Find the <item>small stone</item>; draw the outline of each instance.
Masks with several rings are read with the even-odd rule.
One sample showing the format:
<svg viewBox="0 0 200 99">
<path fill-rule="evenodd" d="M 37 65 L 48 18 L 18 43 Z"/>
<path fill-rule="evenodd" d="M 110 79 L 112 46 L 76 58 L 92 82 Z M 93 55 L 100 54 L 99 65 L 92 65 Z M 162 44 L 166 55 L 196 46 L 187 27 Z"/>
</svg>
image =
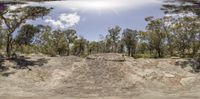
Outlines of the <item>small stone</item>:
<svg viewBox="0 0 200 99">
<path fill-rule="evenodd" d="M 195 82 L 195 77 L 189 77 L 185 78 L 182 78 L 180 82 L 183 86 L 186 86 L 191 84 Z"/>
<path fill-rule="evenodd" d="M 171 78 L 175 77 L 175 75 L 167 73 L 163 75 L 166 77 Z"/>
</svg>

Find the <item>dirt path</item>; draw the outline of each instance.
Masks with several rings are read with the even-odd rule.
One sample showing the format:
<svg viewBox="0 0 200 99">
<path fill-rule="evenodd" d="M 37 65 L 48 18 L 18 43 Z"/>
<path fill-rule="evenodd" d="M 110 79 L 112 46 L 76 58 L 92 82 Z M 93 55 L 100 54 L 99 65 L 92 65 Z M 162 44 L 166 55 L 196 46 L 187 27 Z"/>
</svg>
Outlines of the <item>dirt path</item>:
<svg viewBox="0 0 200 99">
<path fill-rule="evenodd" d="M 85 98 L 81 98 L 67 97 L 61 96 L 47 97 L 23 97 L 9 96 L 0 96 L 0 99 L 200 99 L 200 97 L 192 97 L 194 96 L 188 97 L 163 97 L 165 96 L 161 97 L 156 97 L 152 96 L 144 97 L 135 97 L 127 98 L 113 97 L 95 97 Z"/>
</svg>

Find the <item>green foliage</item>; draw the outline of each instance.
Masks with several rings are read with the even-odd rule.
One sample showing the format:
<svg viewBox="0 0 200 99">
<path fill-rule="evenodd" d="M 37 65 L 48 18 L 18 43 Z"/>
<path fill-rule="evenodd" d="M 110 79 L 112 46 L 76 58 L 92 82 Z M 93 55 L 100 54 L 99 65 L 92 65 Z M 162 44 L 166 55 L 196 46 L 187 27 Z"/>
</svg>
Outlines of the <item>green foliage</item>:
<svg viewBox="0 0 200 99">
<path fill-rule="evenodd" d="M 6 49 L 7 57 L 10 57 L 11 55 L 13 43 L 12 44 L 13 40 L 13 34 L 16 30 L 17 29 L 24 23 L 28 20 L 34 20 L 39 17 L 42 17 L 46 15 L 50 12 L 51 9 L 48 9 L 44 7 L 30 6 L 26 6 L 28 7 L 23 7 L 17 8 L 13 10 L 12 10 L 7 7 L 5 7 L 5 9 L 0 11 L 0 20 L 2 20 L 5 26 L 4 25 L 4 30 L 7 30 L 5 31 L 6 35 Z"/>
<path fill-rule="evenodd" d="M 122 40 L 124 42 L 124 46 L 125 45 L 128 52 L 128 56 L 134 56 L 132 55 L 136 53 L 136 48 L 138 40 L 137 35 L 138 37 L 138 32 L 136 30 L 126 29 L 125 29 L 122 35 L 123 35 Z"/>
<path fill-rule="evenodd" d="M 181 18 L 178 18 L 173 24 L 173 31 L 175 39 L 175 43 L 179 53 L 182 57 L 186 57 L 186 55 L 188 55 L 192 57 L 196 55 L 199 49 L 199 43 L 200 45 L 199 41 L 200 43 L 198 36 L 199 34 L 200 36 L 200 31 L 199 27 L 200 27 L 199 19 L 196 17 L 185 17 Z"/>
<path fill-rule="evenodd" d="M 89 41 L 89 45 L 88 43 L 87 48 L 88 54 L 98 53 L 100 48 L 98 47 L 100 47 L 98 42 L 94 41 L 90 42 Z"/>
<path fill-rule="evenodd" d="M 34 52 L 31 46 L 25 45 L 21 45 L 20 50 L 20 52 L 26 54 L 30 54 Z"/>
<path fill-rule="evenodd" d="M 4 44 L 4 40 L 5 36 L 4 35 L 4 31 L 2 27 L 3 25 L 3 23 L 0 19 L 0 51 L 2 49 Z"/>
<path fill-rule="evenodd" d="M 70 55 L 70 53 L 71 45 L 75 43 L 77 37 L 76 35 L 76 31 L 72 29 L 64 30 L 58 30 L 52 31 L 50 27 L 46 26 L 41 26 L 41 33 L 35 37 L 38 37 L 36 38 L 37 46 L 39 46 L 40 52 L 45 53 L 43 54 L 47 54 L 51 56 L 60 55 Z"/>
<path fill-rule="evenodd" d="M 167 33 L 165 31 L 165 24 L 163 19 L 161 18 L 157 19 L 152 19 L 154 18 L 146 20 L 149 22 L 146 28 L 147 30 L 147 32 L 143 32 L 147 34 L 143 34 L 148 42 L 149 43 L 149 47 L 152 52 L 156 52 L 155 55 L 155 57 L 163 57 L 164 53 L 165 39 L 166 41 Z"/>
<path fill-rule="evenodd" d="M 164 10 L 165 13 L 171 13 L 169 14 L 174 13 L 178 14 L 181 13 L 189 13 L 191 12 L 199 16 L 200 15 L 200 11 L 199 6 L 200 8 L 200 4 L 199 0 L 166 0 L 164 1 L 168 3 L 166 3 L 164 3 L 162 8 L 160 9 Z M 169 3 L 167 2 L 171 2 Z"/>
<path fill-rule="evenodd" d="M 153 58 L 151 57 L 153 56 L 148 53 L 145 53 L 141 54 L 134 54 L 133 57 L 136 58 Z"/>
<path fill-rule="evenodd" d="M 80 56 L 85 56 L 86 47 L 87 41 L 85 38 L 81 37 L 79 39 L 75 41 L 72 49 L 73 49 L 73 55 Z"/>
<path fill-rule="evenodd" d="M 110 33 L 106 36 L 107 38 L 107 42 L 110 47 L 111 44 L 111 52 L 117 52 L 117 43 L 120 37 L 119 35 L 121 30 L 122 29 L 118 26 L 113 27 L 115 28 L 111 28 L 107 31 Z"/>
<path fill-rule="evenodd" d="M 19 32 L 18 30 L 18 34 L 15 39 L 15 42 L 20 45 L 31 45 L 32 42 L 33 44 L 34 37 L 36 34 L 37 33 L 41 32 L 40 31 L 38 27 L 31 25 L 27 24 L 27 25 L 22 26 L 20 30 Z"/>
<path fill-rule="evenodd" d="M 168 17 L 164 17 L 155 19 L 152 17 L 148 17 L 145 19 L 148 23 L 145 31 L 139 31 L 131 29 L 125 29 L 121 35 L 121 31 L 122 29 L 118 26 L 113 27 L 108 29 L 108 34 L 102 37 L 100 41 L 89 41 L 82 37 L 78 37 L 75 29 L 56 30 L 52 30 L 51 27 L 41 25 L 35 26 L 27 24 L 23 25 L 27 20 L 34 20 L 39 17 L 43 17 L 49 13 L 51 9 L 49 9 L 42 7 L 24 7 L 11 10 L 6 7 L 0 11 L 0 50 L 5 48 L 8 58 L 12 52 L 16 52 L 13 49 L 27 54 L 32 53 L 42 53 L 47 54 L 51 56 L 62 55 L 74 55 L 84 57 L 89 54 L 102 53 L 125 53 L 129 56 L 137 58 L 150 58 L 154 57 L 158 58 L 175 56 L 180 57 L 200 57 L 200 25 L 199 16 Z M 194 7 L 198 2 L 194 0 L 178 0 L 178 6 L 175 3 L 163 5 L 163 9 L 168 13 L 182 13 L 182 15 L 192 12 L 200 16 L 199 8 Z M 13 34 L 19 28 L 18 34 L 14 37 Z"/>
</svg>

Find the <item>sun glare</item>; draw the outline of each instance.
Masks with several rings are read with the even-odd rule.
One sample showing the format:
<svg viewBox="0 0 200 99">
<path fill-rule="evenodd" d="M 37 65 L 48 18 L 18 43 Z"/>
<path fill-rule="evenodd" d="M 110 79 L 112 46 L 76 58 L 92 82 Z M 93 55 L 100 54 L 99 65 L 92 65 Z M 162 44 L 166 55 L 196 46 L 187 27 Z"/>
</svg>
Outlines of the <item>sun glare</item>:
<svg viewBox="0 0 200 99">
<path fill-rule="evenodd" d="M 73 2 L 76 3 L 76 7 L 77 7 L 89 10 L 110 10 L 118 6 L 118 4 L 113 2 L 112 0 L 78 0 Z"/>
<path fill-rule="evenodd" d="M 106 9 L 110 9 L 116 6 L 116 4 L 108 0 L 106 2 L 105 0 L 99 1 L 93 0 L 95 1 L 88 0 L 86 1 L 82 1 L 82 6 L 83 4 L 84 8 L 98 9 L 104 10 Z"/>
<path fill-rule="evenodd" d="M 46 3 L 47 5 L 51 5 L 55 6 L 55 5 L 60 7 L 67 8 L 74 10 L 83 11 L 89 11 L 96 12 L 94 11 L 101 12 L 105 12 L 110 11 L 117 12 L 121 10 L 134 9 L 136 9 L 142 7 L 143 5 L 150 4 L 158 3 L 161 0 L 138 0 L 140 1 L 134 0 L 64 0 L 62 1 L 56 1 L 52 3 L 53 2 Z"/>
</svg>

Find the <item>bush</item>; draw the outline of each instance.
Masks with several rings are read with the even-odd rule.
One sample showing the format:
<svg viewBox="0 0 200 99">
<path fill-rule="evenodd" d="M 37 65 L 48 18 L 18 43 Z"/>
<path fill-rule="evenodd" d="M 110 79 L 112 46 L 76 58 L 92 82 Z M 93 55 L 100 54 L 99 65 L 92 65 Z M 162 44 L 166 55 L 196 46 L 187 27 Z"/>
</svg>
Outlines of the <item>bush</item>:
<svg viewBox="0 0 200 99">
<path fill-rule="evenodd" d="M 21 45 L 20 50 L 20 52 L 24 54 L 29 54 L 34 52 L 32 51 L 34 51 L 32 47 L 27 45 Z"/>
<path fill-rule="evenodd" d="M 56 56 L 57 54 L 54 48 L 50 46 L 44 46 L 40 48 L 40 52 L 44 54 L 48 55 L 52 57 Z"/>
<path fill-rule="evenodd" d="M 132 56 L 135 58 L 151 58 L 151 55 L 146 53 L 144 54 L 136 54 Z"/>
</svg>

